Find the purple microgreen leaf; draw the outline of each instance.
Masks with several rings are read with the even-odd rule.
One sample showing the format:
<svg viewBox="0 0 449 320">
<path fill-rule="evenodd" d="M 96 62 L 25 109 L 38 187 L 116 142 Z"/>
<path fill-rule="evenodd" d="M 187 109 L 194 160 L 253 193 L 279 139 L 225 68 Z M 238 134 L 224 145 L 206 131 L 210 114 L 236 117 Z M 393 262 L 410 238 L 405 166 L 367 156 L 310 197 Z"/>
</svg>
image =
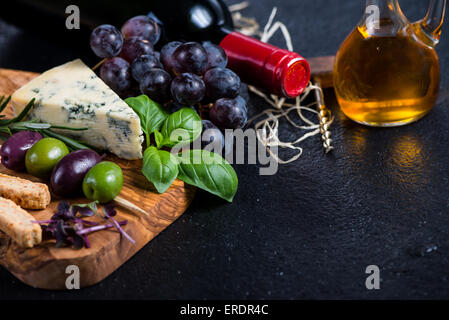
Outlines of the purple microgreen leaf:
<svg viewBox="0 0 449 320">
<path fill-rule="evenodd" d="M 53 215 L 52 219 L 57 220 L 61 219 L 66 220 L 70 220 L 74 218 L 75 214 L 75 213 L 70 205 L 67 201 L 61 201 L 58 205 L 57 212 Z"/>
<path fill-rule="evenodd" d="M 31 221 L 32 223 L 43 224 L 49 224 L 55 222 L 55 220 L 40 220 L 38 221 Z"/>
<path fill-rule="evenodd" d="M 79 231 L 83 229 L 84 227 L 82 222 L 77 219 L 78 220 L 73 221 L 75 222 L 73 226 L 73 227 L 75 231 Z"/>
<path fill-rule="evenodd" d="M 72 207 L 74 208 L 75 212 L 79 212 L 81 216 L 87 217 L 94 216 L 97 212 L 97 205 L 98 201 L 96 201 L 86 204 L 81 204 L 73 205 Z"/>
<path fill-rule="evenodd" d="M 135 244 L 135 240 L 122 229 L 120 225 L 115 219 L 111 217 L 112 218 L 110 218 L 113 223 L 121 234 L 126 238 L 132 243 Z"/>
<path fill-rule="evenodd" d="M 67 236 L 65 240 L 65 244 L 73 246 L 76 249 L 80 249 L 84 247 L 85 243 L 83 237 L 77 234 L 77 228 L 80 227 L 75 225 L 74 227 L 67 228 L 66 230 Z"/>
<path fill-rule="evenodd" d="M 81 236 L 83 237 L 86 248 L 90 248 L 91 247 L 90 242 L 87 236 L 87 234 L 85 234 Z"/>
<path fill-rule="evenodd" d="M 70 246 L 76 249 L 80 249 L 85 247 L 90 249 L 91 245 L 87 235 L 90 233 L 111 228 L 115 228 L 126 238 L 133 243 L 135 243 L 134 239 L 121 228 L 122 225 L 126 225 L 129 222 L 126 220 L 118 222 L 113 218 L 117 213 L 114 207 L 111 203 L 104 206 L 102 214 L 98 213 L 97 202 L 93 202 L 88 204 L 70 205 L 65 201 L 61 201 L 58 205 L 58 209 L 50 220 L 33 221 L 31 222 L 40 224 L 43 231 L 43 235 L 44 239 L 56 239 L 56 247 Z M 100 224 L 96 222 L 90 221 L 77 217 L 78 211 L 82 217 L 91 216 L 97 214 L 105 220 L 106 224 Z M 108 219 L 111 223 L 107 223 Z"/>
<path fill-rule="evenodd" d="M 103 213 L 106 218 L 110 218 L 116 216 L 117 212 L 113 203 L 111 202 L 103 206 Z"/>
<path fill-rule="evenodd" d="M 53 239 L 55 238 L 53 230 L 47 226 L 43 225 L 44 226 L 41 226 L 43 232 L 42 234 L 42 238 L 45 240 Z"/>
<path fill-rule="evenodd" d="M 61 220 L 59 220 L 56 224 L 56 231 L 62 235 L 62 236 L 66 236 L 68 235 L 66 231 L 66 229 L 65 222 Z"/>
<path fill-rule="evenodd" d="M 115 225 L 111 223 L 107 223 L 109 224 L 105 224 L 86 228 L 78 232 L 79 235 L 86 234 L 88 234 L 94 232 L 111 228 L 115 227 Z M 120 226 L 125 225 L 129 222 L 126 220 L 119 222 L 118 223 Z"/>
<path fill-rule="evenodd" d="M 60 201 L 60 203 L 59 203 L 57 208 L 58 212 L 63 212 L 69 210 L 70 206 L 70 204 L 66 201 Z"/>
<path fill-rule="evenodd" d="M 80 236 L 76 234 L 71 237 L 72 238 L 72 242 L 75 249 L 81 249 L 85 246 L 85 242 L 84 237 Z"/>
<path fill-rule="evenodd" d="M 57 248 L 64 246 L 66 242 L 66 235 L 62 234 L 61 232 L 57 230 L 54 234 L 56 241 L 56 247 L 59 247 Z"/>
<path fill-rule="evenodd" d="M 83 207 L 85 208 L 78 208 L 78 211 L 80 215 L 86 217 L 90 217 L 94 215 L 95 215 L 95 213 L 92 209 L 88 207 Z"/>
</svg>

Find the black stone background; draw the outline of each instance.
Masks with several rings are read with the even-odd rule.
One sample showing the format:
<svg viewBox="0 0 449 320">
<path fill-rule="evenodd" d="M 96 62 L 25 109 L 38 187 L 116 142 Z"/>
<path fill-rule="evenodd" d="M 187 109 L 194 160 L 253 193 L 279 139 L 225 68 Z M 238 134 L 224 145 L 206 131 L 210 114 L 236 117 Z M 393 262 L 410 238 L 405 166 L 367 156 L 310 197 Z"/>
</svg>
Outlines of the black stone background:
<svg viewBox="0 0 449 320">
<path fill-rule="evenodd" d="M 256 165 L 240 165 L 235 167 L 239 177 L 239 190 L 232 205 L 204 192 L 198 192 L 195 201 L 183 216 L 169 227 L 128 262 L 100 284 L 79 291 L 57 292 L 33 289 L 21 283 L 4 269 L 0 269 L 0 298 L 68 298 L 103 299 L 107 298 L 170 299 L 247 299 L 352 298 L 371 299 L 388 298 L 449 298 L 449 152 L 448 148 L 449 126 L 448 98 L 449 94 L 449 34 L 443 30 L 443 37 L 438 50 L 441 60 L 442 77 L 440 102 L 429 115 L 417 123 L 402 128 L 382 129 L 368 128 L 352 123 L 338 112 L 332 92 L 327 92 L 326 99 L 338 117 L 332 129 L 335 151 L 324 156 L 318 136 L 303 142 L 304 155 L 294 163 L 281 166 L 276 176 L 259 176 Z M 244 11 L 245 16 L 254 16 L 264 26 L 273 6 L 279 6 L 278 18 L 286 23 L 292 34 L 295 49 L 307 57 L 334 54 L 345 37 L 358 22 L 363 12 L 364 1 L 307 0 L 251 0 L 252 6 Z M 86 43 L 72 43 L 69 38 L 63 46 L 54 39 L 25 32 L 0 20 L 0 67 L 40 72 L 80 56 L 92 66 L 96 61 Z M 369 291 L 365 288 L 365 267 L 372 264 L 379 265 L 381 272 L 381 290 Z M 424 16 L 428 1 L 400 0 L 404 11 L 412 21 Z M 251 113 L 268 106 L 260 99 L 252 96 Z M 299 134 L 291 127 L 285 126 L 281 136 L 293 138 Z M 273 43 L 283 45 L 279 37 Z"/>
</svg>

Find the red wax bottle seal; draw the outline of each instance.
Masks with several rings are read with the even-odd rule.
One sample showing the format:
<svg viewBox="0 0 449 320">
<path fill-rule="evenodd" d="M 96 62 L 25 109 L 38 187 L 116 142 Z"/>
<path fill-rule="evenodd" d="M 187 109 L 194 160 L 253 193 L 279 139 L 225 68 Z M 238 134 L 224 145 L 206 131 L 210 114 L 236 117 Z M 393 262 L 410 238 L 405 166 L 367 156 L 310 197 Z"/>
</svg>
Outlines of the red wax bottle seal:
<svg viewBox="0 0 449 320">
<path fill-rule="evenodd" d="M 306 88 L 310 80 L 310 67 L 306 59 L 294 52 L 279 48 L 244 35 L 238 32 L 231 32 L 221 40 L 220 45 L 225 51 L 228 57 L 228 67 L 238 73 L 242 80 L 248 83 L 262 88 L 277 95 L 292 98 L 299 96 Z"/>
</svg>

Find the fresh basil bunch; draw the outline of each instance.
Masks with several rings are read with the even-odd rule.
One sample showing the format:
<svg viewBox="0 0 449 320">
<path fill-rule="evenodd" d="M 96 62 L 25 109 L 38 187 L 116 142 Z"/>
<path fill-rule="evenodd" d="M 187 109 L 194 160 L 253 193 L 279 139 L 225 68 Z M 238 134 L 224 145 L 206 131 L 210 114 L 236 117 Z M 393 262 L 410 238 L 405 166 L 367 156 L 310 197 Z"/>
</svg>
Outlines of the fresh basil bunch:
<svg viewBox="0 0 449 320">
<path fill-rule="evenodd" d="M 183 108 L 169 115 L 159 104 L 151 100 L 145 94 L 137 97 L 128 98 L 124 101 L 137 113 L 140 118 L 142 129 L 146 135 L 147 147 L 144 153 L 142 171 L 144 175 L 155 187 L 159 193 L 165 192 L 176 178 L 216 195 L 232 203 L 238 184 L 238 179 L 235 171 L 229 163 L 219 155 L 205 150 L 187 150 L 176 154 L 160 149 L 186 146 L 191 143 L 201 135 L 202 129 L 201 117 L 191 108 Z M 150 134 L 154 135 L 155 146 L 151 144 Z"/>
</svg>

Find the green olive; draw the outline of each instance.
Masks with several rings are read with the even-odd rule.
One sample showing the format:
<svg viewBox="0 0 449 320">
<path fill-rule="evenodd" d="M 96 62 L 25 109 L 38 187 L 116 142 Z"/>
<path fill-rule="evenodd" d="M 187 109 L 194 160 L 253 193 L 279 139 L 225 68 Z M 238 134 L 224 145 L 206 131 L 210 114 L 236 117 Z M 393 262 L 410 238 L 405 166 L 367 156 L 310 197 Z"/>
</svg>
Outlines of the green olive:
<svg viewBox="0 0 449 320">
<path fill-rule="evenodd" d="M 85 195 L 89 200 L 98 201 L 101 203 L 105 203 L 113 200 L 120 192 L 123 186 L 123 174 L 121 168 L 115 163 L 107 161 L 104 161 L 99 163 L 90 169 L 84 178 L 82 188 Z"/>
<path fill-rule="evenodd" d="M 53 169 L 60 160 L 69 153 L 67 146 L 61 141 L 54 138 L 43 138 L 34 144 L 27 152 L 25 158 L 25 165 L 28 172 L 34 176 L 41 178 L 45 178 L 49 177 Z"/>
</svg>

